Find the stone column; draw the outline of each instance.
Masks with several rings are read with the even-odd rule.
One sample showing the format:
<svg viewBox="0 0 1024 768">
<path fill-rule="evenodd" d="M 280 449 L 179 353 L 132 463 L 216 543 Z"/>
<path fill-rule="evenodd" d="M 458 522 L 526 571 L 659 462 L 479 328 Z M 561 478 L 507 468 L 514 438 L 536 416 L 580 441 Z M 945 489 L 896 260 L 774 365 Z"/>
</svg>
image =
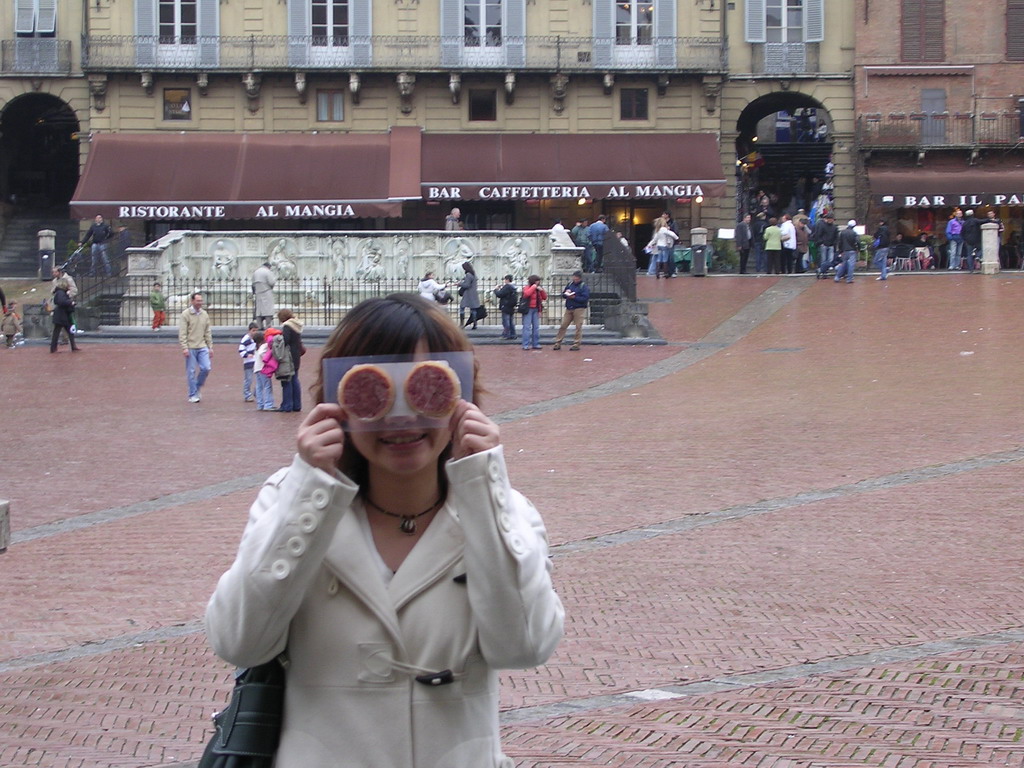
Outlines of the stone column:
<svg viewBox="0 0 1024 768">
<path fill-rule="evenodd" d="M 49 281 L 52 277 L 52 268 L 55 264 L 54 260 L 55 252 L 55 239 L 56 233 L 54 230 L 46 229 L 37 232 L 39 261 L 39 281 Z"/>
<path fill-rule="evenodd" d="M 10 541 L 10 528 L 9 515 L 10 503 L 6 500 L 0 499 L 0 553 L 4 553 L 9 545 Z"/>
<path fill-rule="evenodd" d="M 982 274 L 997 274 L 1000 270 L 998 224 L 986 222 L 981 224 L 982 236 L 982 263 L 981 270 Z"/>
<path fill-rule="evenodd" d="M 696 276 L 706 276 L 707 272 L 707 256 L 706 251 L 707 243 L 708 229 L 703 227 L 697 227 L 690 230 L 691 238 L 691 275 Z"/>
</svg>

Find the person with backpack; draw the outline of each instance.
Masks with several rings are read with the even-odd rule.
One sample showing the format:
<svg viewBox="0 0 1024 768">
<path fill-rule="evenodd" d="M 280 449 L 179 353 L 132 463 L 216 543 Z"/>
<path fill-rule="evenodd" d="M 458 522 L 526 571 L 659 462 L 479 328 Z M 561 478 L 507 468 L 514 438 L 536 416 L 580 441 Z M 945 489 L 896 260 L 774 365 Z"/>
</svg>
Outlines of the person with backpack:
<svg viewBox="0 0 1024 768">
<path fill-rule="evenodd" d="M 504 277 L 504 284 L 492 291 L 498 300 L 502 321 L 502 330 L 501 339 L 516 340 L 515 320 L 514 315 L 516 311 L 518 291 L 513 282 L 513 275 L 507 273 Z"/>
</svg>

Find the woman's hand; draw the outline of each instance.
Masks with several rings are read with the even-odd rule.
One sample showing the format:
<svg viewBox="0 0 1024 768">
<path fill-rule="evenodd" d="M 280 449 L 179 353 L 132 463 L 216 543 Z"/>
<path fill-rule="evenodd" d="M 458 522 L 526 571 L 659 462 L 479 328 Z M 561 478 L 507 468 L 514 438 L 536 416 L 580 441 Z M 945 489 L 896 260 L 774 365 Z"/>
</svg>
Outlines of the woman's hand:
<svg viewBox="0 0 1024 768">
<path fill-rule="evenodd" d="M 297 436 L 297 448 L 299 456 L 307 463 L 328 472 L 335 470 L 342 455 L 344 441 L 344 433 L 341 424 L 344 418 L 344 412 L 340 405 L 333 403 L 320 403 L 305 418 L 299 428 Z"/>
<path fill-rule="evenodd" d="M 500 434 L 498 426 L 483 414 L 477 406 L 465 400 L 460 400 L 451 418 L 450 425 L 452 436 L 452 457 L 456 460 L 496 447 L 500 444 Z"/>
</svg>

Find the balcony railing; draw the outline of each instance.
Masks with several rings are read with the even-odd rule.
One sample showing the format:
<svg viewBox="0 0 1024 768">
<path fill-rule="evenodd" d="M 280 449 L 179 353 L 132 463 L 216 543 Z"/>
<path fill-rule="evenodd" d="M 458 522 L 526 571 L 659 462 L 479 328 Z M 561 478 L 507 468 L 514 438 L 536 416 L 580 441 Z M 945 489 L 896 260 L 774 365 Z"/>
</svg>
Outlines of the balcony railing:
<svg viewBox="0 0 1024 768">
<path fill-rule="evenodd" d="M 443 38 L 439 36 L 306 37 L 288 36 L 231 36 L 176 38 L 100 35 L 83 38 L 82 66 L 84 71 L 278 71 L 350 69 L 392 71 L 446 71 L 465 70 L 589 72 L 640 71 L 669 72 L 725 72 L 726 51 L 721 39 L 704 37 L 658 38 L 649 45 L 620 46 L 612 39 L 583 37 L 541 36 L 505 38 L 499 46 L 484 47 L 468 45 L 460 38 Z"/>
<path fill-rule="evenodd" d="M 60 40 L 52 38 L 18 38 L 0 41 L 0 71 L 4 74 L 22 74 L 31 75 L 44 74 L 67 75 L 71 73 L 71 44 L 69 40 Z"/>
<path fill-rule="evenodd" d="M 867 114 L 858 116 L 857 129 L 858 145 L 863 149 L 913 149 L 945 148 L 1012 147 L 1024 142 L 1024 128 L 1020 114 L 1016 112 L 944 113 L 920 113 Z"/>
</svg>

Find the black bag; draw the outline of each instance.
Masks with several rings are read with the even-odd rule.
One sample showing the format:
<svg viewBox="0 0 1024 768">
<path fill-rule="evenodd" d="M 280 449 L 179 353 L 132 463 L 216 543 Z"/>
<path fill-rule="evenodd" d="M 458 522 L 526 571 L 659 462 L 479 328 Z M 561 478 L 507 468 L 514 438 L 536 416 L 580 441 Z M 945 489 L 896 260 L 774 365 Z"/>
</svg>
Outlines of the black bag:
<svg viewBox="0 0 1024 768">
<path fill-rule="evenodd" d="M 284 669 L 278 658 L 261 665 L 238 672 L 228 707 L 214 716 L 215 731 L 196 768 L 272 768 L 279 742 L 283 716 L 285 681 Z"/>
<path fill-rule="evenodd" d="M 434 292 L 434 298 L 438 303 L 447 304 L 453 301 L 453 298 L 448 290 L 444 288 L 440 288 Z"/>
<path fill-rule="evenodd" d="M 465 287 L 460 285 L 458 289 L 458 294 L 460 297 L 464 296 L 465 292 Z"/>
<path fill-rule="evenodd" d="M 478 321 L 484 319 L 487 315 L 487 311 L 485 306 L 481 305 L 475 309 L 475 319 Z"/>
<path fill-rule="evenodd" d="M 524 315 L 528 314 L 530 310 L 530 300 L 528 296 L 522 295 L 518 302 L 517 310 L 519 314 Z"/>
</svg>

